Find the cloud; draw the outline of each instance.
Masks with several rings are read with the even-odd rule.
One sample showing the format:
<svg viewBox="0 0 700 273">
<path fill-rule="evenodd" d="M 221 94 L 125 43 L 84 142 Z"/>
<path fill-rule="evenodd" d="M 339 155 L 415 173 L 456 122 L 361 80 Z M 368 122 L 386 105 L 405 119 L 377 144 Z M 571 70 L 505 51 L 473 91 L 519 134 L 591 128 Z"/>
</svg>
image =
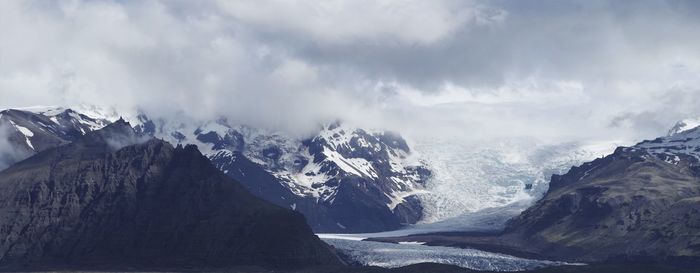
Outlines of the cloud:
<svg viewBox="0 0 700 273">
<path fill-rule="evenodd" d="M 183 112 L 195 118 L 207 119 L 222 115 L 233 121 L 297 132 L 312 131 L 318 123 L 339 118 L 362 125 L 388 127 L 418 135 L 450 134 L 466 137 L 521 136 L 574 139 L 647 138 L 663 133 L 677 119 L 700 114 L 693 105 L 700 89 L 700 38 L 697 34 L 699 5 L 693 1 L 637 1 L 624 3 L 611 1 L 338 1 L 72 1 L 0 1 L 0 84 L 1 108 L 41 104 L 97 104 L 128 112 L 140 107 L 155 116 L 168 116 Z"/>
<path fill-rule="evenodd" d="M 388 43 L 395 44 L 405 44 L 430 45 L 448 37 L 465 24 L 489 24 L 499 19 L 495 16 L 484 16 L 480 6 L 470 1 L 466 1 L 457 8 L 456 2 L 446 1 L 433 1 L 429 2 L 412 0 L 392 1 L 383 0 L 333 1 L 314 2 L 308 1 L 216 1 L 226 13 L 242 23 L 260 30 L 265 34 L 289 36 L 319 43 L 341 46 L 362 43 L 382 46 Z"/>
<path fill-rule="evenodd" d="M 125 136 L 119 135 L 121 136 L 110 137 L 105 140 L 107 144 L 112 150 L 117 151 L 125 147 L 133 145 L 142 144 L 148 141 L 151 138 L 145 137 L 129 136 Z"/>
<path fill-rule="evenodd" d="M 18 145 L 13 145 L 10 141 L 10 137 L 12 133 L 11 128 L 4 123 L 0 123 L 0 171 L 5 169 L 14 163 L 27 158 L 30 154 L 29 152 L 18 149 Z"/>
</svg>

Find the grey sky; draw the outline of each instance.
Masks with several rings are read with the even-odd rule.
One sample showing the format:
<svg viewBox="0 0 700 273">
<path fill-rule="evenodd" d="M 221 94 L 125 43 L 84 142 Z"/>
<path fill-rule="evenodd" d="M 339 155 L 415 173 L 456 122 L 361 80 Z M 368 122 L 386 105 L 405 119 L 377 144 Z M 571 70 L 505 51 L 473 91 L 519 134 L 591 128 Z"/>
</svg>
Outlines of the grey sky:
<svg viewBox="0 0 700 273">
<path fill-rule="evenodd" d="M 0 108 L 44 104 L 97 104 L 125 111 L 140 107 L 154 115 L 168 115 L 180 110 L 200 119 L 223 115 L 237 121 L 304 133 L 319 122 L 340 118 L 363 125 L 387 127 L 414 134 L 448 134 L 466 137 L 525 136 L 563 140 L 594 139 L 640 139 L 660 135 L 678 119 L 700 115 L 700 46 L 698 6 L 696 1 L 388 1 L 352 0 L 338 1 L 0 1 Z"/>
</svg>

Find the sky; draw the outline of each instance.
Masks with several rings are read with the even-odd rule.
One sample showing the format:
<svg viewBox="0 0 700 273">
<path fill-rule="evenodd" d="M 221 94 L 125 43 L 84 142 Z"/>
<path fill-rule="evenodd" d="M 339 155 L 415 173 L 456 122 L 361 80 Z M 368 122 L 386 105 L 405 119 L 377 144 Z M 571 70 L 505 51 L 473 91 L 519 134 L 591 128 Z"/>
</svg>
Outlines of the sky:
<svg viewBox="0 0 700 273">
<path fill-rule="evenodd" d="M 589 140 L 640 140 L 662 135 L 679 119 L 700 116 L 700 18 L 698 1 L 572 1 L 368 0 L 288 1 L 266 0 L 244 1 L 31 1 L 0 1 L 0 108 L 40 105 L 95 105 L 123 112 L 141 110 L 152 116 L 166 117 L 184 113 L 200 120 L 224 116 L 235 122 L 304 134 L 314 129 L 320 123 L 338 119 L 365 127 L 387 128 L 417 136 L 445 135 L 468 139 L 487 139 L 497 137 L 530 137 L 560 141 Z"/>
</svg>

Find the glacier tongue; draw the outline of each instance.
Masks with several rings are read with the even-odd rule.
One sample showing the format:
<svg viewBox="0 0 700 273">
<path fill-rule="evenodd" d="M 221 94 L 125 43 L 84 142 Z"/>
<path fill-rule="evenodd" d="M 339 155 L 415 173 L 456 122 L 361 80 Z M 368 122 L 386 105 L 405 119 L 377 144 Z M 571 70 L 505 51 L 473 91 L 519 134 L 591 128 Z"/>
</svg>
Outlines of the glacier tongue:
<svg viewBox="0 0 700 273">
<path fill-rule="evenodd" d="M 332 245 L 341 252 L 356 261 L 364 265 L 393 268 L 422 263 L 438 263 L 458 266 L 476 270 L 501 271 L 522 271 L 551 266 L 566 265 L 567 263 L 551 261 L 525 259 L 503 254 L 494 253 L 472 249 L 464 249 L 445 247 L 425 246 L 418 242 L 405 242 L 401 244 L 394 244 L 366 241 L 325 238 L 324 241 Z"/>
</svg>

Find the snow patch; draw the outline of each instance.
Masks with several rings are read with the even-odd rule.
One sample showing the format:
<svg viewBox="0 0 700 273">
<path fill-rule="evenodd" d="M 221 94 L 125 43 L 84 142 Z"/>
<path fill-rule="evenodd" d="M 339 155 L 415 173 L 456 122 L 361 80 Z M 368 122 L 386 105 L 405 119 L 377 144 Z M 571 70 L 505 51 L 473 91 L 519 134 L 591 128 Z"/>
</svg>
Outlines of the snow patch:
<svg viewBox="0 0 700 273">
<path fill-rule="evenodd" d="M 324 147 L 323 154 L 330 160 L 337 164 L 341 169 L 349 173 L 362 177 L 377 178 L 376 172 L 369 162 L 367 160 L 359 158 L 346 158 L 341 155 L 337 152 Z"/>
<path fill-rule="evenodd" d="M 33 137 L 34 135 L 34 133 L 32 131 L 25 127 L 18 125 L 14 124 L 14 121 L 13 124 L 21 133 L 27 137 Z"/>
<path fill-rule="evenodd" d="M 29 147 L 33 150 L 35 150 L 35 148 L 32 143 L 30 139 L 30 138 L 34 136 L 34 133 L 30 130 L 27 128 L 16 124 L 14 121 L 10 120 L 10 123 L 21 133 L 25 136 L 25 141 L 28 146 Z"/>
<path fill-rule="evenodd" d="M 692 157 L 700 161 L 700 127 L 694 127 L 694 128 L 678 132 L 669 136 L 641 142 L 632 147 L 636 148 L 643 149 L 649 153 L 671 164 L 677 164 L 680 160 L 679 154 Z"/>
</svg>

